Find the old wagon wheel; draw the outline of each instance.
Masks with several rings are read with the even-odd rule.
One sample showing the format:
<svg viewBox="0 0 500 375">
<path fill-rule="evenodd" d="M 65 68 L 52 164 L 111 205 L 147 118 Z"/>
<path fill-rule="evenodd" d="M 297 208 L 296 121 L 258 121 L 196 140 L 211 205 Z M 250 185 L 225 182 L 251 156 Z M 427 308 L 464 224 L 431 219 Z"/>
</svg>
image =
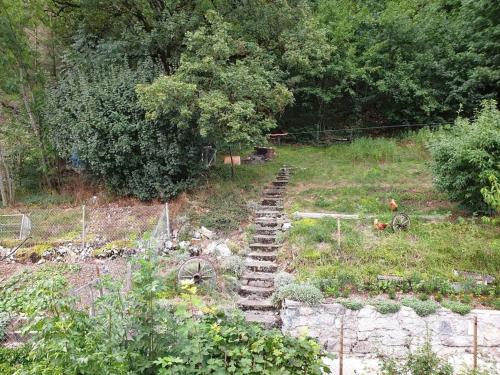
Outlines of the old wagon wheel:
<svg viewBox="0 0 500 375">
<path fill-rule="evenodd" d="M 410 225 L 410 219 L 408 215 L 403 213 L 397 213 L 392 219 L 391 223 L 392 227 L 395 232 L 408 229 Z"/>
<path fill-rule="evenodd" d="M 178 273 L 178 283 L 187 282 L 191 282 L 198 285 L 202 284 L 207 285 L 216 285 L 216 273 L 214 265 L 208 260 L 204 258 L 200 257 L 194 257 L 189 259 L 180 266 Z"/>
</svg>

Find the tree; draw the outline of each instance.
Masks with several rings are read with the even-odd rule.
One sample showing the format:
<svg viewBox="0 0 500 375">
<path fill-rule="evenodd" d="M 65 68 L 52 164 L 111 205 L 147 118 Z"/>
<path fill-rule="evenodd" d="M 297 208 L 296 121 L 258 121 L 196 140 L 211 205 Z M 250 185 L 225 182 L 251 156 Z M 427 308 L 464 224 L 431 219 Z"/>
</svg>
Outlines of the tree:
<svg viewBox="0 0 500 375">
<path fill-rule="evenodd" d="M 150 61 L 143 63 L 133 71 L 126 63 L 102 66 L 98 65 L 90 69 L 73 68 L 48 94 L 45 118 L 50 130 L 52 139 L 59 156 L 67 160 L 72 160 L 95 180 L 103 182 L 110 190 L 121 195 L 133 195 L 145 200 L 157 198 L 166 199 L 177 194 L 188 187 L 200 166 L 200 149 L 197 138 L 191 129 L 177 127 L 162 115 L 151 121 L 145 119 L 145 112 L 139 104 L 135 91 L 137 83 L 150 82 L 157 74 L 158 69 Z"/>
<path fill-rule="evenodd" d="M 2 52 L 0 59 L 2 66 L 0 73 L 0 101 L 11 105 L 2 105 L 2 109 L 6 114 L 2 120 L 3 133 L 1 137 L 6 137 L 6 127 L 10 127 L 9 133 L 20 133 L 14 128 L 25 123 L 29 125 L 32 137 L 18 138 L 18 141 L 29 143 L 32 138 L 36 141 L 36 149 L 31 155 L 38 159 L 45 185 L 50 187 L 54 184 L 50 177 L 52 170 L 52 160 L 41 120 L 41 113 L 40 109 L 43 104 L 43 91 L 44 77 L 40 62 L 39 44 L 41 39 L 38 35 L 42 30 L 46 16 L 44 9 L 46 4 L 44 0 L 31 1 L 28 7 L 23 1 L 10 1 L 0 0 L 0 48 Z M 12 153 L 4 143 L 4 161 L 7 154 Z M 22 108 L 17 104 L 22 104 Z"/>
<path fill-rule="evenodd" d="M 432 169 L 435 176 L 435 181 L 438 188 L 447 193 L 452 200 L 460 201 L 464 206 L 476 211 L 487 211 L 488 207 L 492 209 L 497 209 L 498 201 L 498 182 L 500 178 L 500 112 L 495 101 L 485 101 L 473 120 L 458 118 L 454 126 L 437 132 L 431 141 L 430 146 L 432 158 Z"/>
<path fill-rule="evenodd" d="M 292 102 L 292 94 L 281 81 L 283 74 L 273 63 L 272 59 L 257 44 L 234 37 L 229 23 L 223 21 L 219 15 L 214 12 L 208 12 L 207 17 L 209 24 L 186 36 L 186 51 L 182 54 L 179 67 L 173 75 L 159 77 L 150 85 L 139 85 L 137 91 L 142 104 L 152 119 L 165 115 L 179 128 L 193 128 L 207 142 L 231 149 L 236 144 L 250 145 L 263 142 L 265 133 L 276 126 L 276 115 Z"/>
</svg>

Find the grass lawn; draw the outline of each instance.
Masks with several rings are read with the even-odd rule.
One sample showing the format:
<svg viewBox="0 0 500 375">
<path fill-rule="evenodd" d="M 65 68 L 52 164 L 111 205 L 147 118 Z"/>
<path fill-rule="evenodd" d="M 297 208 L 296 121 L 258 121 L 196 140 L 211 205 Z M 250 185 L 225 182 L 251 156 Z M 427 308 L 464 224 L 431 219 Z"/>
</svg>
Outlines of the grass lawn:
<svg viewBox="0 0 500 375">
<path fill-rule="evenodd" d="M 379 231 L 373 228 L 373 220 L 341 221 L 341 248 L 337 247 L 335 220 L 323 219 L 319 220 L 307 219 L 295 221 L 281 254 L 281 262 L 302 279 L 312 280 L 341 277 L 363 284 L 377 284 L 377 275 L 396 275 L 408 278 L 426 279 L 441 278 L 452 281 L 460 281 L 454 270 L 469 271 L 488 274 L 498 278 L 500 274 L 500 226 L 469 215 L 435 189 L 427 166 L 428 154 L 424 146 L 425 133 L 399 139 L 360 139 L 350 144 L 335 145 L 328 147 L 285 146 L 278 148 L 278 156 L 272 163 L 237 167 L 237 176 L 231 180 L 229 167 L 221 166 L 212 171 L 207 183 L 196 188 L 197 218 L 209 226 L 218 223 L 220 229 L 230 222 L 233 229 L 252 212 L 246 205 L 247 200 L 256 200 L 264 184 L 272 179 L 281 164 L 296 167 L 287 194 L 285 208 L 289 215 L 296 211 L 374 214 L 382 222 L 389 222 L 392 214 L 387 205 L 391 197 L 397 201 L 400 210 L 409 214 L 413 222 L 408 231 L 393 234 L 392 230 Z M 426 222 L 418 218 L 418 214 L 451 214 L 453 219 L 437 223 Z"/>
</svg>

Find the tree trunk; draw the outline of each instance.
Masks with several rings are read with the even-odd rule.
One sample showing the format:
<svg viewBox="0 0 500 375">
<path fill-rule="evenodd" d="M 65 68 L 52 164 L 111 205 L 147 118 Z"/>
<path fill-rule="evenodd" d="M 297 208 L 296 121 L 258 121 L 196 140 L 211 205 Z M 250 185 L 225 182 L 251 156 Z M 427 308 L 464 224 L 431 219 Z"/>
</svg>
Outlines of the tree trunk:
<svg viewBox="0 0 500 375">
<path fill-rule="evenodd" d="M 6 180 L 4 176 L 4 172 L 2 167 L 0 165 L 0 193 L 2 204 L 3 208 L 4 207 L 8 205 L 8 199 L 6 193 Z"/>
<path fill-rule="evenodd" d="M 0 150 L 0 170 L 3 166 L 2 176 L 3 178 L 3 182 L 2 184 L 5 189 L 7 199 L 6 200 L 6 204 L 7 206 L 13 203 L 15 199 L 14 186 L 14 180 L 12 177 L 11 169 L 5 160 L 5 155 L 1 147 Z"/>
<path fill-rule="evenodd" d="M 233 158 L 231 145 L 230 147 L 229 145 L 229 151 L 231 162 L 231 177 L 234 178 L 235 176 L 235 170 Z"/>
<path fill-rule="evenodd" d="M 21 93 L 26 112 L 27 112 L 32 130 L 36 138 L 41 152 L 42 158 L 42 164 L 43 176 L 46 184 L 49 188 L 52 187 L 50 180 L 48 177 L 49 165 L 46 150 L 44 146 L 40 127 L 39 123 L 32 109 L 32 104 L 34 101 L 33 94 L 31 88 L 27 87 L 26 83 L 24 79 L 24 74 L 23 69 L 21 66 L 19 70 L 20 76 Z"/>
<path fill-rule="evenodd" d="M 10 172 L 10 169 L 5 159 L 5 155 L 2 148 L 0 146 L 0 193 L 3 205 L 3 206 L 7 206 L 14 203 L 14 186 L 12 176 Z"/>
</svg>

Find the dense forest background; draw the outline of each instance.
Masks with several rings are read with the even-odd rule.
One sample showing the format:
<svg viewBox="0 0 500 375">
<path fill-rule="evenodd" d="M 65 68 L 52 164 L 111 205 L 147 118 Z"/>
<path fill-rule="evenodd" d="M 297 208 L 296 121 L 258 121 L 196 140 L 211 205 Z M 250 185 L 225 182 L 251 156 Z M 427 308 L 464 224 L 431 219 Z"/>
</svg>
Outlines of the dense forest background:
<svg viewBox="0 0 500 375">
<path fill-rule="evenodd" d="M 265 134 L 274 129 L 303 134 L 299 140 L 308 141 L 317 130 L 369 127 L 388 125 L 446 123 L 458 115 L 471 116 L 483 99 L 498 99 L 500 75 L 500 2 L 484 0 L 311 0 L 307 1 L 219 0 L 179 1 L 167 0 L 0 0 L 0 191 L 3 204 L 14 203 L 17 193 L 41 189 L 62 190 L 72 169 L 80 171 L 92 182 L 105 185 L 116 194 L 137 196 L 142 199 L 167 198 L 190 186 L 201 167 L 202 145 L 215 145 L 218 149 L 230 151 L 231 147 L 262 142 Z"/>
</svg>

